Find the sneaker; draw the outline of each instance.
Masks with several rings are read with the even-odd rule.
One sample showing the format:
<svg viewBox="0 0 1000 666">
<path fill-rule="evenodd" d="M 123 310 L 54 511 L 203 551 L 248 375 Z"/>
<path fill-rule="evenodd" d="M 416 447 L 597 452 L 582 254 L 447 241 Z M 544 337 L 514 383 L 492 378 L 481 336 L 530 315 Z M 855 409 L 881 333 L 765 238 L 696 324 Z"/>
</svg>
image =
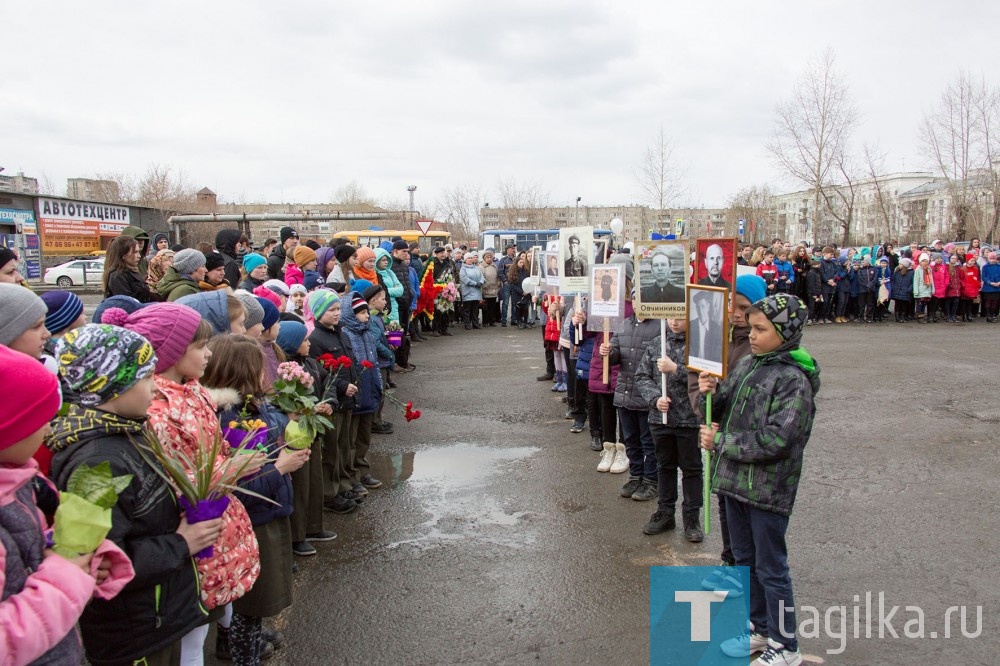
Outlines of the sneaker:
<svg viewBox="0 0 1000 666">
<path fill-rule="evenodd" d="M 338 495 L 330 500 L 324 502 L 323 507 L 324 511 L 329 511 L 340 514 L 346 514 L 354 511 L 357 507 L 357 503 L 342 496 L 342 495 Z"/>
<path fill-rule="evenodd" d="M 261 638 L 260 659 L 262 661 L 266 661 L 273 657 L 275 650 L 274 645 L 267 641 Z"/>
<path fill-rule="evenodd" d="M 714 590 L 722 597 L 725 592 L 724 598 L 729 599 L 742 597 L 744 593 L 743 585 L 740 579 L 736 574 L 735 570 L 731 569 L 726 569 L 719 583 L 715 586 Z"/>
<path fill-rule="evenodd" d="M 603 450 L 603 445 L 601 439 L 599 435 L 592 435 L 590 446 L 590 449 L 594 451 L 599 452 Z"/>
<path fill-rule="evenodd" d="M 575 416 L 573 415 L 573 411 L 572 409 L 568 409 L 564 415 L 564 420 L 575 420 Z"/>
<path fill-rule="evenodd" d="M 728 567 L 735 566 L 724 561 L 720 564 L 720 567 L 714 570 L 704 579 L 700 583 L 703 589 L 710 591 L 715 591 L 723 582 L 728 574 Z"/>
<path fill-rule="evenodd" d="M 665 531 L 674 529 L 676 526 L 675 518 L 673 512 L 666 512 L 656 511 L 650 518 L 643 529 L 643 533 L 647 535 L 653 535 L 661 533 Z"/>
<path fill-rule="evenodd" d="M 628 481 L 623 486 L 619 495 L 624 498 L 629 498 L 639 487 L 642 483 L 642 479 L 639 477 L 630 477 Z"/>
<path fill-rule="evenodd" d="M 360 481 L 363 486 L 367 488 L 372 489 L 378 488 L 382 486 L 384 482 L 382 482 L 370 474 L 366 474 L 361 477 Z"/>
<path fill-rule="evenodd" d="M 553 390 L 556 392 L 567 392 L 568 388 L 565 380 L 564 380 L 557 384 L 556 384 Z"/>
<path fill-rule="evenodd" d="M 390 424 L 388 427 L 384 424 L 373 424 L 371 427 L 371 434 L 392 434 L 393 430 L 392 426 Z"/>
<path fill-rule="evenodd" d="M 585 422 L 575 421 L 573 425 L 571 426 L 570 431 L 572 433 L 578 433 L 582 432 L 585 428 Z"/>
<path fill-rule="evenodd" d="M 704 533 L 699 523 L 699 516 L 695 515 L 684 520 L 685 527 L 684 532 L 685 539 L 692 543 L 701 543 L 704 539 Z"/>
<path fill-rule="evenodd" d="M 615 451 L 616 451 L 614 443 L 610 442 L 603 442 L 603 451 L 601 459 L 597 467 L 597 472 L 608 472 L 610 469 L 615 458 Z"/>
<path fill-rule="evenodd" d="M 658 497 L 658 485 L 647 480 L 643 480 L 641 484 L 637 488 L 631 495 L 631 499 L 638 501 L 648 501 Z"/>
<path fill-rule="evenodd" d="M 721 649 L 724 654 L 730 657 L 737 658 L 747 658 L 753 653 L 763 650 L 768 647 L 768 637 L 749 629 L 739 636 L 725 641 L 721 644 Z"/>
<path fill-rule="evenodd" d="M 803 663 L 802 655 L 796 650 L 791 650 L 776 642 L 769 640 L 768 645 L 763 654 L 756 660 L 752 664 L 752 666 L 798 666 Z"/>
<path fill-rule="evenodd" d="M 358 506 L 364 502 L 364 496 L 360 494 L 353 491 L 353 489 L 350 491 L 345 491 L 340 494 L 347 499 L 354 501 Z"/>
<path fill-rule="evenodd" d="M 316 555 L 318 551 L 310 544 L 304 541 L 302 542 L 294 542 L 292 545 L 293 554 L 299 556 L 311 556 Z"/>
<path fill-rule="evenodd" d="M 322 530 L 319 532 L 306 534 L 306 542 L 326 542 L 331 541 L 337 538 L 337 534 L 334 532 L 326 530 Z M 279 642 L 274 644 L 279 645 Z"/>
<path fill-rule="evenodd" d="M 619 442 L 615 444 L 615 456 L 609 471 L 611 473 L 623 473 L 629 469 L 629 462 L 625 450 L 624 444 Z"/>
</svg>

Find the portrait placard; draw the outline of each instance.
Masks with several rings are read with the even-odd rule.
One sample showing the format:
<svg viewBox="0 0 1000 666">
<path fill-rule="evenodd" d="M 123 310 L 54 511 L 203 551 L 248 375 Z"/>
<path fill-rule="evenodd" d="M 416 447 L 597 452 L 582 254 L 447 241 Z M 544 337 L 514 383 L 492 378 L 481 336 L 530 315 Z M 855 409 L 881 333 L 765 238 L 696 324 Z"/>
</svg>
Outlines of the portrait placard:
<svg viewBox="0 0 1000 666">
<path fill-rule="evenodd" d="M 589 289 L 589 268 L 593 251 L 593 229 L 589 227 L 570 227 L 559 230 L 559 251 L 560 289 L 562 294 L 577 293 L 587 293 Z"/>
<path fill-rule="evenodd" d="M 696 244 L 696 254 L 692 282 L 698 285 L 720 287 L 732 289 L 736 278 L 737 256 L 737 238 L 711 238 L 709 239 L 697 239 Z"/>
<path fill-rule="evenodd" d="M 636 293 L 634 308 L 636 313 L 645 318 L 685 318 L 687 309 L 687 304 L 684 288 L 689 272 L 689 253 L 687 241 L 636 242 L 634 250 Z"/>
<path fill-rule="evenodd" d="M 688 305 L 687 366 L 690 371 L 704 371 L 721 378 L 725 377 L 728 352 L 728 290 L 724 287 L 711 287 L 688 285 L 687 290 Z"/>
<path fill-rule="evenodd" d="M 608 317 L 622 318 L 624 314 L 624 264 L 605 264 L 592 267 L 590 291 L 590 307 L 589 318 Z"/>
</svg>

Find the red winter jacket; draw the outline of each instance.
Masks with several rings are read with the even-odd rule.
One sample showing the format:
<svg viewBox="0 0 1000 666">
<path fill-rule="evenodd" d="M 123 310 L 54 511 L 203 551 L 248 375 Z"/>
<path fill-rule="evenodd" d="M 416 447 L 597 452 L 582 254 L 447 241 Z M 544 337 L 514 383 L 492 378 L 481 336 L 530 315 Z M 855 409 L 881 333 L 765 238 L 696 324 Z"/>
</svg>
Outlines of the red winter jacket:
<svg viewBox="0 0 1000 666">
<path fill-rule="evenodd" d="M 978 297 L 981 285 L 980 268 L 976 265 L 971 266 L 965 265 L 960 269 L 962 277 L 961 282 L 961 297 L 967 299 L 973 299 Z"/>
<path fill-rule="evenodd" d="M 949 276 L 945 296 L 957 298 L 961 297 L 961 291 L 963 267 L 959 265 L 953 267 L 949 265 L 948 270 Z"/>
<path fill-rule="evenodd" d="M 936 263 L 931 265 L 932 278 L 934 287 L 933 296 L 937 298 L 942 298 L 946 297 L 948 288 L 950 281 L 948 265 L 943 263 Z"/>
</svg>

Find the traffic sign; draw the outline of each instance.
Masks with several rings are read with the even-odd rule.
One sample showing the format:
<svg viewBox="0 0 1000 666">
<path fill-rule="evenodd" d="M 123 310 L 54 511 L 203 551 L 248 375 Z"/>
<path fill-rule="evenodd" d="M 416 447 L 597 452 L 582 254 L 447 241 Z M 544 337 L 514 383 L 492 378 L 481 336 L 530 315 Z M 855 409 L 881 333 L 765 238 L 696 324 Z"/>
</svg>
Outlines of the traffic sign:
<svg viewBox="0 0 1000 666">
<path fill-rule="evenodd" d="M 743 236 L 745 232 L 745 224 L 746 220 L 742 218 L 738 220 L 738 231 L 740 236 Z"/>
<path fill-rule="evenodd" d="M 430 229 L 434 221 L 430 219 L 423 219 L 415 221 L 422 235 L 426 236 Z"/>
</svg>

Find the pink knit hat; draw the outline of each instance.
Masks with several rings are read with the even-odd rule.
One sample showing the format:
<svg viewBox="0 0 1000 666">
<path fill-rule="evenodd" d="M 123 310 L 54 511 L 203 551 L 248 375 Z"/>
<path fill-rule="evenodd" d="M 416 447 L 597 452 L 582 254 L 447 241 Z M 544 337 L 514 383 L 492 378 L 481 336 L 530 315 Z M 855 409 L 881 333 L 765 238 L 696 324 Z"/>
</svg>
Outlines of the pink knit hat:
<svg viewBox="0 0 1000 666">
<path fill-rule="evenodd" d="M 280 310 L 281 306 L 280 298 L 274 291 L 262 285 L 255 288 L 252 293 L 256 296 L 268 300 Z"/>
<path fill-rule="evenodd" d="M 192 308 L 175 303 L 155 303 L 129 314 L 118 308 L 109 308 L 102 316 L 102 323 L 120 326 L 140 334 L 151 343 L 158 359 L 154 370 L 158 375 L 176 364 L 184 354 L 194 338 L 202 319 L 200 314 Z"/>
<path fill-rule="evenodd" d="M 0 345 L 0 381 L 8 389 L 0 406 L 0 432 L 4 433 L 0 441 L 0 450 L 4 450 L 35 433 L 55 417 L 60 407 L 61 399 L 57 377 L 35 358 Z"/>
</svg>

